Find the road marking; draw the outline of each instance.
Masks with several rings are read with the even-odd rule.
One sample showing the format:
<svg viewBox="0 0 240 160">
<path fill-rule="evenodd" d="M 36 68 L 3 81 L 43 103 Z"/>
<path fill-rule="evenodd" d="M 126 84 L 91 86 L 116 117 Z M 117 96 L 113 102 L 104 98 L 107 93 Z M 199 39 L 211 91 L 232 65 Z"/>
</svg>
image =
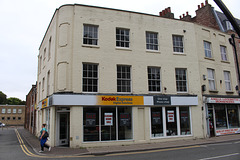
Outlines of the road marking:
<svg viewBox="0 0 240 160">
<path fill-rule="evenodd" d="M 228 157 L 232 156 L 239 155 L 239 153 L 231 153 L 233 154 L 221 155 L 219 156 L 206 158 L 200 159 L 198 160 L 208 160 L 221 158 Z"/>
<path fill-rule="evenodd" d="M 17 129 L 15 129 L 16 134 L 21 148 L 22 150 L 27 156 L 39 158 L 69 158 L 86 157 L 95 157 L 98 155 L 88 155 L 72 156 L 55 156 L 51 155 L 49 156 L 43 155 L 39 155 L 35 154 L 28 150 L 28 149 L 24 143 L 24 142 L 19 133 Z M 141 154 L 148 153 L 159 152 L 170 151 L 177 150 L 188 149 L 202 147 L 198 145 L 194 145 L 196 146 L 181 147 L 171 148 L 164 149 L 160 149 L 144 151 L 127 152 L 119 153 L 115 153 L 111 154 L 111 153 L 104 155 L 101 156 L 115 156 L 124 155 Z"/>
</svg>

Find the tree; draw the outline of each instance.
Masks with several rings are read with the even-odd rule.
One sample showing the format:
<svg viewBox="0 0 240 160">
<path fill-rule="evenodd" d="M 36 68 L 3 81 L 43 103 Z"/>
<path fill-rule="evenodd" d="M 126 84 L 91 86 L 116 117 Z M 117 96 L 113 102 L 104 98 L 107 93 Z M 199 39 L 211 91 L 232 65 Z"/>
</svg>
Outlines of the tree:
<svg viewBox="0 0 240 160">
<path fill-rule="evenodd" d="M 19 98 L 11 97 L 7 99 L 7 104 L 12 105 L 25 105 L 25 101 L 21 101 Z"/>
<path fill-rule="evenodd" d="M 7 100 L 7 98 L 5 97 L 7 97 L 1 90 L 0 92 L 0 104 L 6 104 Z"/>
</svg>

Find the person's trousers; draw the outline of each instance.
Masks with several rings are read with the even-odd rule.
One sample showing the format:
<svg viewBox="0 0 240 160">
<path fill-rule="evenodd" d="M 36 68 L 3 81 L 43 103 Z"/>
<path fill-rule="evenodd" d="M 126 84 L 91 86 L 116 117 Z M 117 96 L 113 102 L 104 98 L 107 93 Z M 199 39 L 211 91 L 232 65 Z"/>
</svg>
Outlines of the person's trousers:
<svg viewBox="0 0 240 160">
<path fill-rule="evenodd" d="M 48 149 L 49 149 L 49 146 L 44 143 L 45 144 L 41 145 L 41 150 L 44 151 L 44 147 Z"/>
</svg>

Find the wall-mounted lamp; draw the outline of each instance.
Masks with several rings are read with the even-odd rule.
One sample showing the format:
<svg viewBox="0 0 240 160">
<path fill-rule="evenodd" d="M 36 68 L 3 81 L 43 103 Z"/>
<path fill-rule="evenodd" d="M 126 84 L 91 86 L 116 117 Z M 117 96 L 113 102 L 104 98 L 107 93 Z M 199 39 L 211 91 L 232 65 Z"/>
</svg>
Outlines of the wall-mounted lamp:
<svg viewBox="0 0 240 160">
<path fill-rule="evenodd" d="M 203 75 L 203 80 L 206 80 L 206 75 Z"/>
<path fill-rule="evenodd" d="M 206 91 L 206 85 L 202 85 L 202 90 L 203 92 Z"/>
</svg>

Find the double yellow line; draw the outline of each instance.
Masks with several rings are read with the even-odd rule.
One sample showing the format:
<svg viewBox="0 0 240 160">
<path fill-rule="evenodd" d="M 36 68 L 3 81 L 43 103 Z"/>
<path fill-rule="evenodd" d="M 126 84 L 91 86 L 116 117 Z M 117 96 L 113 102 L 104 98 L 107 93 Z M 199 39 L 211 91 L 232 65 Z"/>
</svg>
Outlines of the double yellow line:
<svg viewBox="0 0 240 160">
<path fill-rule="evenodd" d="M 24 142 L 19 133 L 17 129 L 15 129 L 16 134 L 22 150 L 27 156 L 41 158 L 68 158 L 85 157 L 95 157 L 95 155 L 84 155 L 76 156 L 78 155 L 72 156 L 58 156 L 50 155 L 52 156 L 40 155 L 34 154 L 30 151 L 28 149 L 24 143 Z M 169 151 L 185 149 L 189 149 L 201 147 L 202 146 L 196 145 L 194 146 L 180 147 L 164 149 L 150 150 L 147 151 L 131 152 L 115 153 L 104 155 L 101 156 L 115 156 L 126 155 L 139 154 L 143 154 L 155 152 L 160 152 Z"/>
<path fill-rule="evenodd" d="M 66 158 L 81 157 L 94 157 L 93 155 L 89 155 L 75 156 L 55 156 L 53 155 L 49 156 L 43 155 L 39 155 L 35 154 L 30 151 L 29 150 L 24 143 L 23 139 L 22 139 L 20 134 L 19 133 L 17 129 L 15 129 L 15 132 L 17 136 L 20 146 L 23 152 L 28 156 L 38 158 Z"/>
</svg>

